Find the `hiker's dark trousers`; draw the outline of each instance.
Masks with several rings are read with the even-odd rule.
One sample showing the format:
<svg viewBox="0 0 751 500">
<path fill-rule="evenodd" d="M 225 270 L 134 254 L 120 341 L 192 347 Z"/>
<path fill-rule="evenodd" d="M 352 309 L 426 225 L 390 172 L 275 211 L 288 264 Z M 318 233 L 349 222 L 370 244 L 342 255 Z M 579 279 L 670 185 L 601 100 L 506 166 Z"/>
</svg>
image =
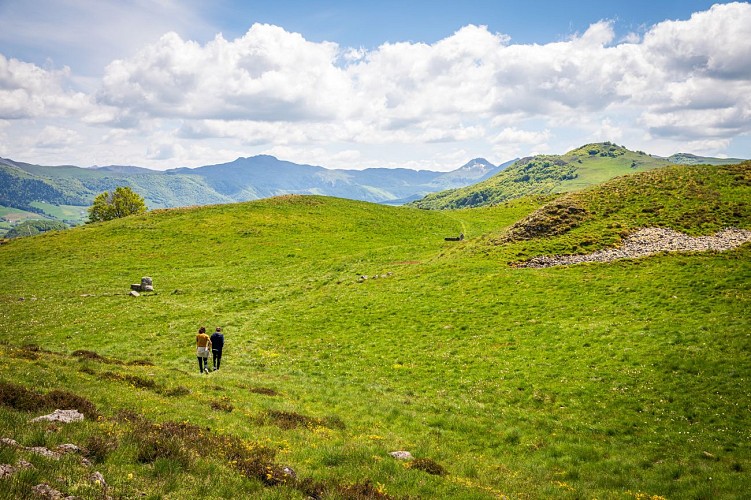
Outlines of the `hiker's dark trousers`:
<svg viewBox="0 0 751 500">
<path fill-rule="evenodd" d="M 198 356 L 199 372 L 203 373 L 204 369 L 208 369 L 209 365 L 209 359 Z"/>
<path fill-rule="evenodd" d="M 213 366 L 214 370 L 218 370 L 219 369 L 222 355 L 222 350 L 212 349 L 213 359 Z"/>
</svg>

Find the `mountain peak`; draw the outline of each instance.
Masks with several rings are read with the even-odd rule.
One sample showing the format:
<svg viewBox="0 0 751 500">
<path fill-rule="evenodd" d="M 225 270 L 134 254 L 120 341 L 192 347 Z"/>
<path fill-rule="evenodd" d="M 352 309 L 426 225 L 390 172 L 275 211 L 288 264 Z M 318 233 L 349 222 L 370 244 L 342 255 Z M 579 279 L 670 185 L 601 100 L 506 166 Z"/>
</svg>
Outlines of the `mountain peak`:
<svg viewBox="0 0 751 500">
<path fill-rule="evenodd" d="M 476 158 L 471 160 L 457 170 L 463 170 L 488 169 L 492 169 L 496 167 L 484 158 Z"/>
</svg>

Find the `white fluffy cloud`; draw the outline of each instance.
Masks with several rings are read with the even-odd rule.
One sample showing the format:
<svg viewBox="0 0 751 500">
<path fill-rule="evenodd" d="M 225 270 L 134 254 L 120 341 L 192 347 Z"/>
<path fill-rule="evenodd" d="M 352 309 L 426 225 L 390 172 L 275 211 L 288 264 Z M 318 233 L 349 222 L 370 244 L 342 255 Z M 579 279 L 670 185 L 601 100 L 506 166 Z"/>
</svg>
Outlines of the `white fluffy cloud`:
<svg viewBox="0 0 751 500">
<path fill-rule="evenodd" d="M 0 119 L 14 119 L 61 116 L 67 114 L 77 114 L 88 107 L 88 97 L 82 93 L 64 89 L 65 80 L 69 77 L 70 70 L 66 68 L 59 70 L 45 70 L 33 64 L 7 58 L 0 54 Z"/>
<path fill-rule="evenodd" d="M 276 26 L 255 24 L 243 37 L 229 43 L 220 35 L 204 46 L 191 41 L 184 41 L 175 33 L 167 33 L 156 44 L 146 47 L 131 59 L 115 61 L 107 67 L 98 101 L 103 104 L 148 117 L 169 118 L 274 121 L 328 120 L 337 118 L 339 93 L 347 90 L 347 82 L 342 70 L 335 65 L 338 47 L 331 43 L 310 43 L 298 34 L 287 32 Z"/>
<path fill-rule="evenodd" d="M 0 119 L 43 118 L 47 116 L 81 116 L 80 135 L 91 138 L 100 126 L 132 131 L 118 136 L 117 145 L 126 144 L 154 162 L 202 162 L 195 152 L 211 156 L 212 149 L 246 156 L 251 152 L 293 152 L 298 157 L 307 151 L 322 164 L 336 167 L 356 160 L 365 165 L 394 163 L 385 154 L 379 159 L 376 146 L 403 149 L 405 165 L 416 160 L 413 154 L 428 154 L 434 162 L 469 150 L 471 155 L 537 151 L 563 152 L 562 147 L 593 140 L 618 140 L 633 148 L 664 154 L 695 148 L 695 152 L 720 154 L 735 140 L 751 135 L 751 6 L 747 2 L 716 5 L 683 21 L 666 21 L 650 27 L 643 36 L 631 35 L 616 42 L 612 23 L 603 20 L 570 39 L 543 45 L 521 45 L 484 27 L 470 25 L 433 44 L 405 42 L 384 44 L 374 50 L 354 49 L 327 42 L 311 42 L 278 26 L 255 24 L 242 37 L 226 41 L 220 34 L 204 45 L 169 32 L 133 56 L 109 63 L 94 96 L 66 89 L 67 69 L 51 71 L 0 56 Z M 99 134 L 101 146 L 114 135 Z M 144 140 L 157 131 L 159 141 Z M 138 153 L 131 153 L 132 162 L 138 163 Z"/>
</svg>

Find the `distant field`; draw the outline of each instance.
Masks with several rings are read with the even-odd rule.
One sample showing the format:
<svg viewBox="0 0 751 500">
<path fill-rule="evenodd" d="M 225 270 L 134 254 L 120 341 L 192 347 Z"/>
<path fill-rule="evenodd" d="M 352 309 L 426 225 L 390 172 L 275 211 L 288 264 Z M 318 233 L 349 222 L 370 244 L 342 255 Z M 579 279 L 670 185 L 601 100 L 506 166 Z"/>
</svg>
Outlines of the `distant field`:
<svg viewBox="0 0 751 500">
<path fill-rule="evenodd" d="M 44 218 L 38 214 L 9 207 L 0 206 L 0 232 L 0 238 L 5 236 L 14 224 L 26 220 L 37 219 Z"/>
<path fill-rule="evenodd" d="M 65 205 L 54 205 L 43 202 L 32 202 L 31 205 L 44 211 L 44 213 L 60 220 L 67 220 L 81 222 L 85 221 L 88 217 L 87 211 L 88 207 Z"/>
<path fill-rule="evenodd" d="M 39 219 L 44 217 L 40 215 L 32 212 L 31 212 L 9 207 L 4 207 L 0 206 L 0 218 L 5 219 L 10 222 L 17 222 L 30 219 Z"/>
</svg>

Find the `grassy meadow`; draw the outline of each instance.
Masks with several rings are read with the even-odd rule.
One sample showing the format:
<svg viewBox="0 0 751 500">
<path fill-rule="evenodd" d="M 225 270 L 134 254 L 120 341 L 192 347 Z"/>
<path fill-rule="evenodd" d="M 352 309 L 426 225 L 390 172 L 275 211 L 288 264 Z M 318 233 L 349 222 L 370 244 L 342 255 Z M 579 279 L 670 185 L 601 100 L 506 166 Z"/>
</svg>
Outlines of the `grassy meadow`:
<svg viewBox="0 0 751 500">
<path fill-rule="evenodd" d="M 114 498 L 722 498 L 745 498 L 751 487 L 751 244 L 725 253 L 665 254 L 643 259 L 545 269 L 519 269 L 508 264 L 540 253 L 589 251 L 618 241 L 619 236 L 644 224 L 665 225 L 696 234 L 710 234 L 727 223 L 751 230 L 746 200 L 751 199 L 751 166 L 713 168 L 679 167 L 663 177 L 630 176 L 627 185 L 611 184 L 566 201 L 585 208 L 587 216 L 570 232 L 529 241 L 501 242 L 502 233 L 521 219 L 545 216 L 553 198 L 527 197 L 492 207 L 452 211 L 429 211 L 314 196 L 290 196 L 230 205 L 152 211 L 143 215 L 12 241 L 0 246 L 0 336 L 7 347 L 5 363 L 0 364 L 0 435 L 28 447 L 76 443 L 93 465 L 87 468 L 74 453 L 55 462 L 0 443 L 0 463 L 13 464 L 23 457 L 35 466 L 0 480 L 0 497 L 31 498 L 30 488 L 43 481 L 67 494 L 99 499 L 104 489 L 86 478 L 94 469 L 102 473 Z M 223 326 L 226 342 L 221 371 L 200 375 L 194 353 L 195 333 L 199 326 Z M 92 405 L 85 422 L 70 424 L 28 423 L 29 419 L 77 397 Z M 127 291 L 143 276 L 152 276 L 156 292 L 130 298 Z M 409 450 L 416 459 L 402 463 L 388 453 Z M 461 232 L 467 237 L 462 243 L 443 240 Z"/>
<path fill-rule="evenodd" d="M 84 223 L 88 218 L 88 207 L 69 205 L 56 205 L 44 202 L 32 202 L 30 205 L 41 210 L 46 214 L 56 219 L 74 222 L 78 224 Z"/>
</svg>

